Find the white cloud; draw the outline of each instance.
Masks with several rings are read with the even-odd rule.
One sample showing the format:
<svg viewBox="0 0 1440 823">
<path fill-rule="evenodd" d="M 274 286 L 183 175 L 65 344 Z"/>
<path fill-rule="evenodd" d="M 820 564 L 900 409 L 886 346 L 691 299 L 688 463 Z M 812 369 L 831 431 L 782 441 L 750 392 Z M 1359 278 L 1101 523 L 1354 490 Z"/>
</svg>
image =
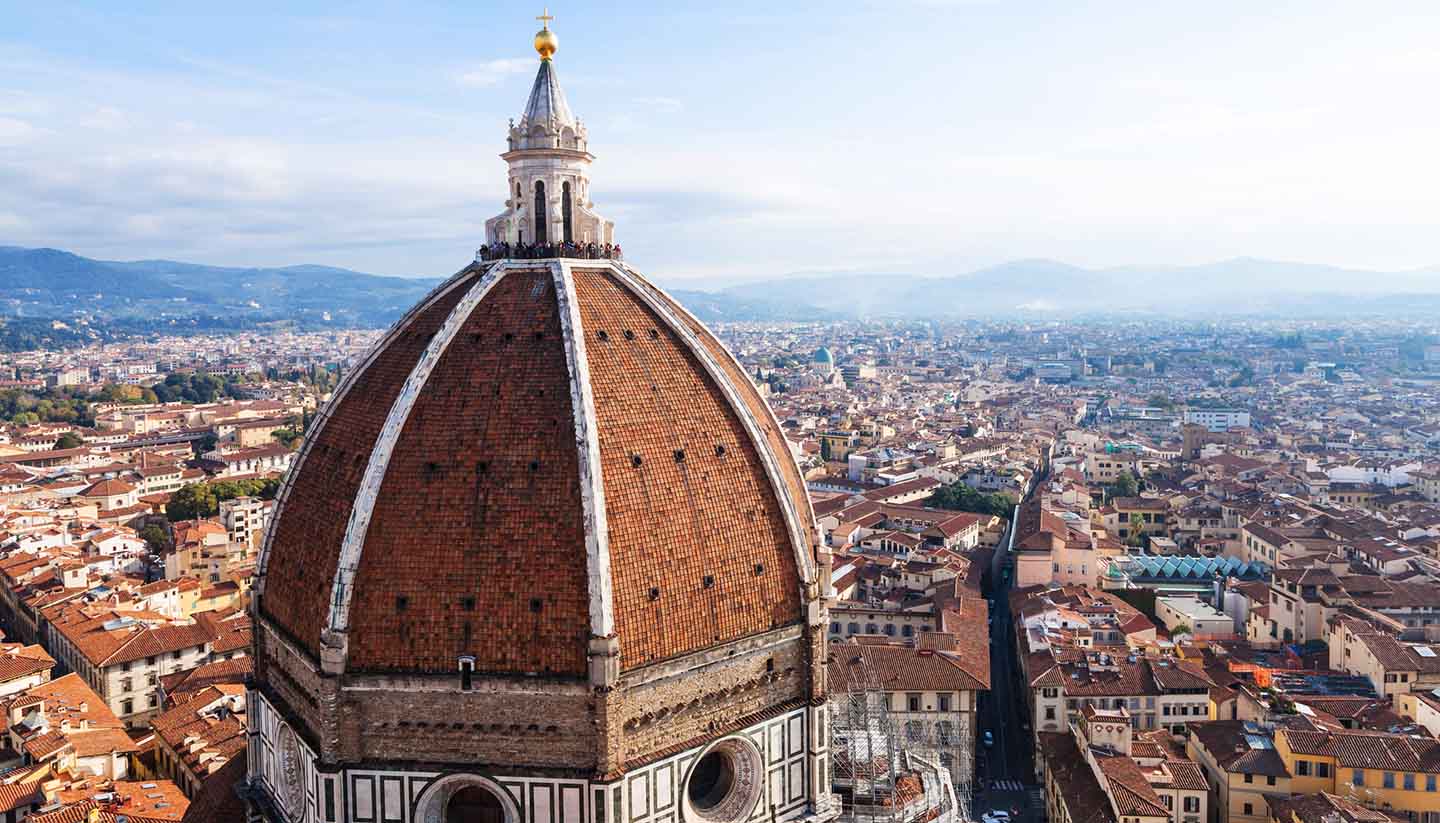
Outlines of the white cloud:
<svg viewBox="0 0 1440 823">
<path fill-rule="evenodd" d="M 505 58 L 492 60 L 462 69 L 456 76 L 456 82 L 463 87 L 480 88 L 495 86 L 509 76 L 527 72 L 535 68 L 536 62 L 533 58 Z"/>
<path fill-rule="evenodd" d="M 932 55 L 920 74 L 893 47 L 913 42 L 912 22 L 894 23 L 881 0 L 866 0 L 877 38 L 872 60 L 855 60 L 851 28 L 809 28 L 814 58 L 800 63 L 740 39 L 725 49 L 654 56 L 617 41 L 590 53 L 578 48 L 562 73 L 572 103 L 591 127 L 595 205 L 618 223 L 627 250 L 661 276 L 763 275 L 826 268 L 920 269 L 943 273 L 1017 257 L 1048 256 L 1096 266 L 1143 260 L 1194 262 L 1244 254 L 1387 268 L 1434 264 L 1437 248 L 1425 216 L 1440 213 L 1440 165 L 1428 162 L 1440 130 L 1440 110 L 1420 104 L 1436 73 L 1423 37 L 1392 32 L 1355 45 L 1318 33 L 1196 31 L 1184 44 L 1153 35 L 1162 22 L 1138 15 L 1124 24 L 1069 31 L 1085 14 L 1052 25 L 1040 17 L 970 15 L 972 39 Z M 143 61 L 125 69 L 64 53 L 24 60 L 0 50 L 0 242 L 59 246 L 111 257 L 168 256 L 238 264 L 321 262 L 384 273 L 440 273 L 475 240 L 504 197 L 504 121 L 519 110 L 535 57 L 467 61 L 426 51 L 367 73 L 360 48 L 296 66 L 264 50 L 235 66 L 187 58 L 181 71 Z M 765 84 L 782 80 L 806 91 L 776 105 Z M 968 6 L 973 0 L 897 0 L 909 6 Z"/>
<path fill-rule="evenodd" d="M 43 130 L 24 120 L 14 118 L 0 117 L 0 145 L 17 145 L 31 140 L 41 135 Z"/>
<path fill-rule="evenodd" d="M 102 105 L 94 108 L 86 115 L 81 117 L 78 122 L 84 128 L 102 131 L 119 131 L 129 124 L 129 118 L 124 112 L 112 106 Z"/>
<path fill-rule="evenodd" d="M 633 99 L 633 103 L 640 107 L 663 113 L 673 113 L 681 111 L 683 107 L 682 101 L 672 97 L 652 96 L 650 97 L 638 97 Z"/>
</svg>

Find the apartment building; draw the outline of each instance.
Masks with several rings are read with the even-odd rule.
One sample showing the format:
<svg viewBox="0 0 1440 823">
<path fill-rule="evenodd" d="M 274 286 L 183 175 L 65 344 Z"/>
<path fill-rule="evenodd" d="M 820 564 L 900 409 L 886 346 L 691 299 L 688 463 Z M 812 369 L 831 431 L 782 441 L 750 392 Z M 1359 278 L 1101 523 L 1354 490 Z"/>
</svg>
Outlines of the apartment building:
<svg viewBox="0 0 1440 823">
<path fill-rule="evenodd" d="M 1282 728 L 1275 732 L 1275 749 L 1292 775 L 1291 790 L 1298 794 L 1326 793 L 1349 799 L 1368 807 L 1407 816 L 1416 823 L 1440 823 L 1440 742 L 1431 737 L 1371 731 L 1333 730 L 1301 730 Z"/>
</svg>

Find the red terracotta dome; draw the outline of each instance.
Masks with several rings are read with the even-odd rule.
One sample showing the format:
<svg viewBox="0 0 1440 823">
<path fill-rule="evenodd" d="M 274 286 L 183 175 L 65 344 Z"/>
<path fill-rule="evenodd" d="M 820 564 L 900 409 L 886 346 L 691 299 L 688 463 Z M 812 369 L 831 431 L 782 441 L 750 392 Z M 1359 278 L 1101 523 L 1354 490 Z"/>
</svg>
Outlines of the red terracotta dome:
<svg viewBox="0 0 1440 823">
<path fill-rule="evenodd" d="M 803 622 L 815 579 L 815 525 L 801 477 L 775 419 L 743 370 L 702 325 L 633 270 L 617 262 L 511 261 L 469 267 L 436 289 L 395 326 L 344 383 L 315 424 L 283 490 L 261 561 L 258 613 L 307 655 L 348 671 L 454 673 L 458 660 L 473 658 L 476 673 L 585 676 L 592 639 L 614 638 L 622 670 L 638 667 Z"/>
</svg>

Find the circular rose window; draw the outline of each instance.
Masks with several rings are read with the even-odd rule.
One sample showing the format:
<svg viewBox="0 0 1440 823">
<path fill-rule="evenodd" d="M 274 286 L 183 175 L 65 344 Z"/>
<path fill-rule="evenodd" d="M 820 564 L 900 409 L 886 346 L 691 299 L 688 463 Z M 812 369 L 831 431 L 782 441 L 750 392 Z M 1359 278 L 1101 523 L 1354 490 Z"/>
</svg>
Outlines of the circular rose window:
<svg viewBox="0 0 1440 823">
<path fill-rule="evenodd" d="M 688 819 L 711 823 L 734 823 L 747 819 L 758 801 L 761 793 L 761 777 L 763 770 L 760 754 L 753 744 L 742 738 L 728 738 L 711 746 L 693 764 L 686 779 L 685 792 L 685 803 Z"/>
</svg>

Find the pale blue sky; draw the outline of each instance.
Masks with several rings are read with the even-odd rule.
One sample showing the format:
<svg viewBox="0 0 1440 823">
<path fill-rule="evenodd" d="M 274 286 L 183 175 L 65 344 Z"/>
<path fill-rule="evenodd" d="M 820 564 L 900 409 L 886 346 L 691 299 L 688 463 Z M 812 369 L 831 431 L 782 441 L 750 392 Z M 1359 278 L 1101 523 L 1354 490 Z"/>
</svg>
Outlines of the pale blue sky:
<svg viewBox="0 0 1440 823">
<path fill-rule="evenodd" d="M 617 227 L 629 258 L 662 279 L 757 277 L 812 269 L 950 274 L 1019 257 L 1050 257 L 1082 265 L 1201 262 L 1246 255 L 1394 270 L 1440 264 L 1440 4 L 1433 2 L 985 2 L 981 0 L 878 0 L 874 2 L 673 4 L 556 2 L 557 68 L 573 108 L 591 127 L 593 199 Z M 224 265 L 323 263 L 388 274 L 443 275 L 463 265 L 503 198 L 505 121 L 521 108 L 537 61 L 530 43 L 540 5 L 505 3 L 85 3 L 0 1 L 0 244 L 51 245 L 105 258 L 169 257 Z"/>
</svg>

